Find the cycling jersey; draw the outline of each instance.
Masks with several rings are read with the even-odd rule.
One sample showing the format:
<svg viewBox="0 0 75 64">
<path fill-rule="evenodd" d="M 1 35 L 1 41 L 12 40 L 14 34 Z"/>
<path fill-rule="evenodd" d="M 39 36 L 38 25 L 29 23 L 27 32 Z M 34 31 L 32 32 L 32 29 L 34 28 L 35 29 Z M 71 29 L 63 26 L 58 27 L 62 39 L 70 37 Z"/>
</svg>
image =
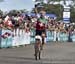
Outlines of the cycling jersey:
<svg viewBox="0 0 75 64">
<path fill-rule="evenodd" d="M 47 22 L 46 19 L 42 18 L 40 18 L 36 23 L 36 30 L 45 30 L 45 26 Z"/>
</svg>

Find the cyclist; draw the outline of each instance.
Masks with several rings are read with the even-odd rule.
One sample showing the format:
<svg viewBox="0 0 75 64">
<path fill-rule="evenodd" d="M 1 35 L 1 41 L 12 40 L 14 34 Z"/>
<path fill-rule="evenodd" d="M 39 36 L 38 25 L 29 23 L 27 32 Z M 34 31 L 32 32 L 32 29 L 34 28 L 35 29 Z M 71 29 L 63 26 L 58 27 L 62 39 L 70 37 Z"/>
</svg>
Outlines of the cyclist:
<svg viewBox="0 0 75 64">
<path fill-rule="evenodd" d="M 47 20 L 45 18 L 45 11 L 41 11 L 40 14 L 40 19 L 39 17 L 36 23 L 36 35 L 40 35 L 42 38 L 42 48 L 43 50 L 43 46 L 45 42 L 46 30 L 47 25 L 45 24 L 47 24 Z"/>
</svg>

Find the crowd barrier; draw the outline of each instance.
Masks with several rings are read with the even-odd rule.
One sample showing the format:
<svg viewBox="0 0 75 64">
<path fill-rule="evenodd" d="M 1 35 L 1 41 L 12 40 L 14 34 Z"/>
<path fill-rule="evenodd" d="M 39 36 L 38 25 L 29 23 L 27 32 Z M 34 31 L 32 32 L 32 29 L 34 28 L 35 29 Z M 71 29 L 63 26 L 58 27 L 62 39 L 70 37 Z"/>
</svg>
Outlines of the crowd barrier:
<svg viewBox="0 0 75 64">
<path fill-rule="evenodd" d="M 14 35 L 14 32 L 12 32 L 12 31 L 8 30 L 7 29 L 5 30 L 5 29 L 0 29 L 0 48 L 14 47 L 14 46 L 19 46 L 20 45 L 32 44 L 32 43 L 35 43 L 35 30 L 31 30 L 30 32 L 27 33 L 24 31 L 22 32 L 22 30 L 19 32 L 20 34 L 18 35 L 18 32 L 17 32 L 17 35 L 16 36 L 13 36 Z M 46 37 L 46 42 L 61 41 L 61 42 L 66 42 L 69 41 L 69 37 L 70 37 L 70 39 L 72 40 L 72 42 L 75 42 L 75 34 L 70 35 L 65 33 L 57 33 L 53 31 L 46 31 L 46 35 L 48 36 Z M 18 31 L 18 30 L 17 31 Z"/>
<path fill-rule="evenodd" d="M 70 37 L 72 40 L 72 42 L 75 42 L 75 33 L 70 36 Z"/>
</svg>

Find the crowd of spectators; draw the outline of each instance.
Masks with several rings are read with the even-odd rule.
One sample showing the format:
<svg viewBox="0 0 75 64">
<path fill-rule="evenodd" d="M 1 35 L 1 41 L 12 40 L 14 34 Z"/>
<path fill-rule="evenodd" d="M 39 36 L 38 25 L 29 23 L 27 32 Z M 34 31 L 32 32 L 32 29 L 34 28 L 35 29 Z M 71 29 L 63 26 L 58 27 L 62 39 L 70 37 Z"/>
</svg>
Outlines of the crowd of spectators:
<svg viewBox="0 0 75 64">
<path fill-rule="evenodd" d="M 34 27 L 36 22 L 38 18 L 38 16 L 28 16 L 27 14 L 25 15 L 20 15 L 22 14 L 15 16 L 10 16 L 8 15 L 4 17 L 5 18 L 0 17 L 0 28 L 7 29 L 9 29 L 13 31 L 14 30 L 15 31 L 15 35 L 16 35 L 16 31 L 17 29 L 21 30 L 25 30 L 26 32 L 31 30 L 32 29 L 36 29 Z M 75 26 L 74 28 L 75 24 L 74 23 L 70 23 L 66 24 L 68 23 L 65 24 L 64 22 L 60 21 L 58 21 L 49 17 L 46 17 L 47 24 L 45 25 L 47 26 L 46 30 L 51 31 L 56 31 L 57 34 L 58 32 L 70 34 L 71 33 L 72 34 L 73 33 L 74 35 L 75 31 Z"/>
</svg>

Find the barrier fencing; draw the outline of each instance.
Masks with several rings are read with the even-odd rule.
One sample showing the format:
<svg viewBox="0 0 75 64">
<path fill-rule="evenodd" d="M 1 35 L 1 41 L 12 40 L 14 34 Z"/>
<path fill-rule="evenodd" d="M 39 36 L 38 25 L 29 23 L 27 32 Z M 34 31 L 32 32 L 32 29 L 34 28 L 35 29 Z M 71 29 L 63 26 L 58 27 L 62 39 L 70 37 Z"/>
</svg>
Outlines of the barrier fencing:
<svg viewBox="0 0 75 64">
<path fill-rule="evenodd" d="M 27 33 L 23 31 L 23 33 L 21 29 L 20 34 L 20 35 L 17 34 L 16 36 L 12 36 L 14 35 L 14 32 L 11 31 L 6 29 L 7 30 L 3 29 L 0 29 L 0 48 L 4 48 L 16 46 L 22 45 L 35 43 L 35 30 L 31 30 L 31 32 Z M 55 41 L 68 42 L 70 40 L 73 42 L 75 42 L 75 35 L 73 32 L 70 36 L 70 34 L 59 32 L 61 33 L 57 33 L 54 31 L 46 31 L 47 37 L 46 38 L 46 42 L 51 42 Z"/>
</svg>

